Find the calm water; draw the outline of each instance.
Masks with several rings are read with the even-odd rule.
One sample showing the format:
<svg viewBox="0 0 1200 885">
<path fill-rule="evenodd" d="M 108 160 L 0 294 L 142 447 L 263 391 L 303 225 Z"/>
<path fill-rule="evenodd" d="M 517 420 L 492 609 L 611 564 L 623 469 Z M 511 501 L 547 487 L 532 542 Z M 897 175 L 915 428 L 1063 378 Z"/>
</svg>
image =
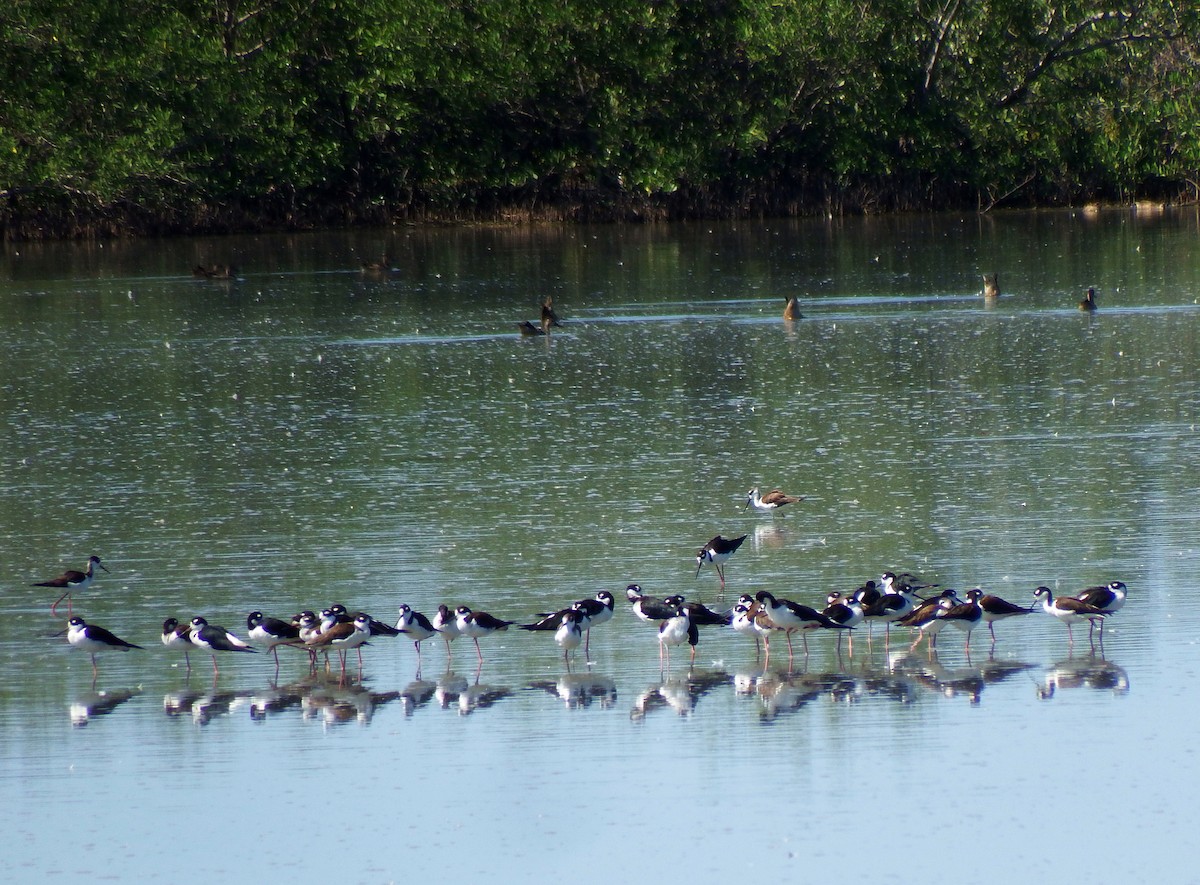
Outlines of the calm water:
<svg viewBox="0 0 1200 885">
<path fill-rule="evenodd" d="M 878 882 L 1185 880 L 1199 770 L 1192 733 L 1200 682 L 1193 597 L 1200 532 L 1195 505 L 1200 479 L 1200 264 L 1196 215 L 1142 219 L 1119 213 L 640 228 L 417 230 L 92 245 L 9 246 L 0 256 L 0 531 L 8 580 L 0 614 L 0 778 L 9 867 L 22 878 L 147 880 L 199 869 L 228 881 L 260 881 L 268 865 L 299 881 L 647 881 L 733 882 L 748 874 Z M 706 629 L 691 670 L 681 649 L 661 674 L 654 633 L 622 604 L 626 583 L 722 606 L 762 588 L 812 606 L 887 569 L 1026 602 L 1039 583 L 1063 592 L 1120 577 L 1131 601 L 1108 625 L 1103 656 L 1042 613 L 998 625 L 994 651 L 980 630 L 967 657 L 958 634 L 945 633 L 937 659 L 857 636 L 853 656 L 814 636 L 809 659 L 776 654 L 765 672 L 748 639 Z M 426 644 L 420 675 L 411 642 L 379 639 L 366 649 L 362 679 L 309 679 L 301 655 L 226 659 L 216 680 L 206 655 L 192 654 L 192 673 L 157 643 L 162 619 L 198 614 L 243 633 L 250 609 L 283 616 L 340 601 L 392 621 L 401 601 L 430 614 L 442 600 L 521 620 L 605 588 L 620 596 L 615 620 L 595 631 L 591 664 L 567 671 L 550 637 L 513 632 L 485 639 L 481 668 L 468 641 Z M 147 649 L 103 656 L 94 686 L 88 656 L 68 647 L 48 609 L 55 592 L 30 586 L 94 554 L 111 570 L 74 599 L 76 612 Z M 696 577 L 695 550 L 716 533 L 749 537 L 727 566 L 727 594 L 708 567 Z M 566 326 L 549 339 L 520 339 L 515 326 L 551 294 Z M 781 487 L 807 499 L 773 516 L 742 509 L 750 486 Z M 234 283 L 193 280 L 188 268 L 220 261 L 242 268 Z M 977 295 L 982 271 L 998 271 L 1004 296 L 990 308 Z M 364 276 L 358 260 L 388 252 L 399 272 Z M 801 293 L 805 319 L 783 323 L 784 296 Z M 1098 315 L 1074 309 L 1086 286 L 1098 287 Z"/>
</svg>

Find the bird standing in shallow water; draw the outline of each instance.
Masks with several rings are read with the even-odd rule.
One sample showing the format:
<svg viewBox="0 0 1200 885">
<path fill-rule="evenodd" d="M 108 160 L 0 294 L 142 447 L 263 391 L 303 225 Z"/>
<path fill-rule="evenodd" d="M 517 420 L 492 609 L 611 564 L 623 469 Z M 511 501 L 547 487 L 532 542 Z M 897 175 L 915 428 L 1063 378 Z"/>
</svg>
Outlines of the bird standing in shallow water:
<svg viewBox="0 0 1200 885">
<path fill-rule="evenodd" d="M 564 611 L 561 622 L 555 632 L 555 641 L 558 646 L 563 649 L 564 662 L 569 673 L 570 669 L 570 652 L 579 647 L 583 640 L 583 632 L 581 628 L 582 613 L 576 609 L 569 609 Z"/>
<path fill-rule="evenodd" d="M 807 631 L 814 628 L 846 629 L 822 613 L 804 605 L 785 599 L 777 599 L 767 591 L 759 591 L 754 598 L 765 613 L 772 624 L 785 632 L 789 650 L 789 661 L 794 657 L 791 637 L 792 631 L 801 630 L 803 639 L 805 655 L 808 656 Z"/>
<path fill-rule="evenodd" d="M 141 649 L 142 647 L 125 641 L 117 637 L 109 631 L 99 626 L 89 625 L 80 617 L 73 617 L 68 621 L 67 638 L 71 646 L 90 653 L 94 680 L 98 674 L 96 662 L 96 652 L 113 649 L 124 651 L 131 649 Z"/>
<path fill-rule="evenodd" d="M 1089 287 L 1086 292 L 1083 299 L 1078 303 L 1079 310 L 1090 313 L 1096 311 L 1098 306 L 1095 300 L 1095 291 L 1093 287 Z"/>
<path fill-rule="evenodd" d="M 300 646 L 302 642 L 299 636 L 299 626 L 290 622 L 264 616 L 261 611 L 250 612 L 247 618 L 248 637 L 252 640 L 264 643 L 274 656 L 277 671 L 279 664 L 277 646 L 282 645 Z"/>
<path fill-rule="evenodd" d="M 437 630 L 426 616 L 414 610 L 406 604 L 402 604 L 399 608 L 399 618 L 396 624 L 396 628 L 414 642 L 418 658 L 418 673 L 420 668 L 421 654 L 421 642 L 437 634 Z"/>
<path fill-rule="evenodd" d="M 793 496 L 785 494 L 779 489 L 770 490 L 766 495 L 759 495 L 759 488 L 755 487 L 748 492 L 745 509 L 751 506 L 761 512 L 771 512 L 789 504 L 799 503 L 804 500 L 803 496 Z"/>
<path fill-rule="evenodd" d="M 696 559 L 698 565 L 697 572 L 697 578 L 704 563 L 712 563 L 718 574 L 722 589 L 725 587 L 725 578 L 722 565 L 726 560 L 736 552 L 746 539 L 746 535 L 731 539 L 726 539 L 719 534 L 698 551 Z"/>
<path fill-rule="evenodd" d="M 496 632 L 502 631 L 515 622 L 502 620 L 486 612 L 473 612 L 468 606 L 462 605 L 456 609 L 456 623 L 460 634 L 472 638 L 476 646 L 479 664 L 482 665 L 483 659 L 481 649 L 478 642 L 479 638 L 488 636 Z"/>
<path fill-rule="evenodd" d="M 1096 620 L 1103 620 L 1108 614 L 1098 607 L 1074 597 L 1066 597 L 1062 596 L 1055 598 L 1048 587 L 1042 586 L 1035 590 L 1034 595 L 1040 599 L 1043 610 L 1066 624 L 1068 628 L 1069 644 L 1073 645 L 1072 625 L 1075 620 L 1086 619 L 1094 625 Z"/>
<path fill-rule="evenodd" d="M 983 621 L 987 623 L 992 642 L 995 644 L 994 621 L 1031 613 L 1033 608 L 1022 607 L 993 594 L 983 594 L 979 600 Z"/>
<path fill-rule="evenodd" d="M 691 658 L 694 663 L 695 648 L 698 632 L 694 624 L 692 624 L 683 601 L 682 597 L 670 597 L 669 601 L 676 602 L 673 614 L 659 625 L 658 638 L 660 649 L 660 670 L 664 669 L 664 653 L 665 655 L 665 666 L 669 668 L 669 648 L 690 641 L 692 648 Z"/>
<path fill-rule="evenodd" d="M 1078 594 L 1076 598 L 1101 610 L 1107 615 L 1114 614 L 1122 608 L 1126 600 L 1127 588 L 1122 581 L 1113 581 L 1106 585 L 1088 588 Z M 1101 619 L 1099 625 L 1100 639 L 1103 644 L 1104 619 Z M 1091 639 L 1092 632 L 1090 627 L 1089 632 L 1089 639 Z"/>
<path fill-rule="evenodd" d="M 184 654 L 186 667 L 189 673 L 191 669 L 189 651 L 194 646 L 191 640 L 191 630 L 189 625 L 181 625 L 176 618 L 172 617 L 164 620 L 161 641 L 164 647 L 176 651 L 180 651 Z"/>
<path fill-rule="evenodd" d="M 455 614 L 446 604 L 440 604 L 431 622 L 432 626 L 442 637 L 446 645 L 447 655 L 447 664 L 448 666 L 452 656 L 450 643 L 461 635 Z"/>
<path fill-rule="evenodd" d="M 220 651 L 241 652 L 252 652 L 256 651 L 238 637 L 222 627 L 208 624 L 205 618 L 196 615 L 191 621 L 191 640 L 194 645 L 209 651 L 212 657 L 214 676 L 219 674 L 216 659 L 216 652 Z"/>
<path fill-rule="evenodd" d="M 57 577 L 43 582 L 37 582 L 31 586 L 49 587 L 63 589 L 63 593 L 51 606 L 51 614 L 57 616 L 57 606 L 65 598 L 68 602 L 68 617 L 73 614 L 71 595 L 74 590 L 82 590 L 91 584 L 95 577 L 95 568 L 98 567 L 104 571 L 108 571 L 101 561 L 100 556 L 92 555 L 89 559 L 86 572 L 82 572 L 75 570 L 67 570 Z"/>
<path fill-rule="evenodd" d="M 964 651 L 969 656 L 969 644 L 971 632 L 982 622 L 982 609 L 979 603 L 983 595 L 982 590 L 976 588 L 966 592 L 967 602 L 941 609 L 938 613 L 939 618 L 965 632 L 966 636 Z"/>
</svg>

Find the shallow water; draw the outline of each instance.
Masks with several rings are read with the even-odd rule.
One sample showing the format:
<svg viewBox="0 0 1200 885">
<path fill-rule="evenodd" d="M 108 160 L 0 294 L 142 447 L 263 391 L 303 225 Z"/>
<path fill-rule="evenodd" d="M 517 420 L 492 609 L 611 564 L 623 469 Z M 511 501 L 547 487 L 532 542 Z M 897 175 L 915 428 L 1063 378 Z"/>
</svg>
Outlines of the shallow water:
<svg viewBox="0 0 1200 885">
<path fill-rule="evenodd" d="M 266 863 L 302 880 L 614 880 L 722 881 L 740 873 L 826 875 L 849 881 L 1185 878 L 1178 847 L 1190 843 L 1190 795 L 1200 783 L 1190 732 L 1196 689 L 1195 610 L 1187 606 L 1197 562 L 1199 272 L 1196 216 L 1052 215 L 707 226 L 382 232 L 12 248 L 0 258 L 0 354 L 3 361 L 0 526 L 10 579 L 0 610 L 0 753 L 12 868 L 61 880 L 158 878 L 181 865 L 234 881 L 260 880 Z M 765 671 L 748 639 L 706 628 L 692 669 L 682 648 L 661 673 L 655 636 L 623 603 L 625 584 L 723 606 L 762 588 L 812 606 L 890 568 L 1028 603 L 1039 583 L 1064 593 L 1119 577 L 1131 600 L 1107 626 L 1102 655 L 1041 613 L 997 625 L 998 642 L 944 632 L 937 657 L 857 635 L 853 655 L 821 635 L 789 664 L 778 641 Z M 348 678 L 309 678 L 302 654 L 248 655 L 186 667 L 157 643 L 162 619 L 200 614 L 243 634 L 249 610 L 283 616 L 339 600 L 390 621 L 402 601 L 430 614 L 444 600 L 521 621 L 604 588 L 618 595 L 617 614 L 568 673 L 550 637 L 511 631 L 482 640 L 482 666 L 469 641 L 425 643 L 420 675 L 411 642 L 375 639 Z M 95 685 L 88 656 L 66 646 L 41 581 L 95 552 L 110 570 L 72 600 L 76 612 L 146 649 L 101 655 Z M 709 567 L 696 574 L 695 550 L 716 533 L 749 537 L 727 566 L 726 593 Z M 547 339 L 522 339 L 515 329 L 551 293 L 566 325 Z M 750 486 L 781 486 L 806 500 L 770 516 L 743 509 Z M 235 282 L 193 280 L 190 266 L 221 261 L 241 266 Z M 977 295 L 981 272 L 997 270 L 1004 295 L 992 306 Z M 358 259 L 389 252 L 398 272 L 360 274 Z M 1100 312 L 1088 317 L 1074 307 L 1087 285 L 1097 286 Z M 803 320 L 782 321 L 784 295 L 802 293 Z M 912 851 L 964 840 L 976 851 Z"/>
</svg>

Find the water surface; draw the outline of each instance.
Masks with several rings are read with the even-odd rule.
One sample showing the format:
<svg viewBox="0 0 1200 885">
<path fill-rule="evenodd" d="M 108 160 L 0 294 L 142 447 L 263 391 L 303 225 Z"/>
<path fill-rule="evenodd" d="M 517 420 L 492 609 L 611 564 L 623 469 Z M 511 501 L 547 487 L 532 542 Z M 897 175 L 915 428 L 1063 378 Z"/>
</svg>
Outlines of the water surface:
<svg viewBox="0 0 1200 885">
<path fill-rule="evenodd" d="M 1199 272 L 1196 217 L 1047 214 L 728 225 L 386 231 L 129 243 L 9 246 L 0 259 L 1 530 L 9 579 L 0 622 L 0 746 L 12 867 L 29 877 L 147 879 L 183 864 L 232 881 L 259 880 L 265 862 L 301 880 L 637 880 L 796 874 L 859 881 L 1105 881 L 1186 876 L 1178 848 L 1190 843 L 1190 795 L 1200 784 L 1190 731 L 1198 675 L 1190 594 L 1197 562 Z M 430 614 L 444 600 L 518 620 L 630 582 L 720 606 L 761 588 L 812 606 L 889 568 L 1026 602 L 1040 583 L 1064 593 L 1120 577 L 1131 601 L 1108 626 L 1103 654 L 1041 614 L 998 625 L 999 643 L 945 633 L 937 657 L 857 636 L 853 656 L 816 636 L 808 659 L 775 653 L 765 670 L 747 639 L 709 629 L 690 669 L 683 648 L 662 673 L 654 633 L 622 605 L 569 675 L 551 640 L 514 631 L 484 640 L 481 667 L 469 642 L 426 643 L 419 675 L 412 643 L 379 639 L 365 650 L 362 677 L 311 679 L 300 654 L 223 659 L 218 679 L 202 653 L 188 670 L 157 643 L 163 618 L 199 615 L 242 632 L 251 609 L 281 616 L 339 601 L 390 620 L 402 601 Z M 147 649 L 102 657 L 95 685 L 87 656 L 67 647 L 41 581 L 93 553 L 111 570 L 73 600 L 77 612 Z M 709 568 L 696 575 L 695 550 L 716 533 L 749 538 L 728 564 L 726 594 Z M 742 507 L 754 484 L 806 495 L 803 503 L 765 517 Z M 566 325 L 548 338 L 522 339 L 515 329 L 550 294 Z M 191 266 L 235 262 L 235 282 L 193 280 Z M 911 850 L 928 839 L 979 846 L 974 857 Z M 978 296 L 983 271 L 998 271 L 1003 295 L 994 305 Z M 358 261 L 388 252 L 398 270 L 364 275 Z M 1097 286 L 1100 312 L 1088 317 L 1074 307 L 1086 286 Z M 784 296 L 801 293 L 803 320 L 783 322 Z"/>
</svg>

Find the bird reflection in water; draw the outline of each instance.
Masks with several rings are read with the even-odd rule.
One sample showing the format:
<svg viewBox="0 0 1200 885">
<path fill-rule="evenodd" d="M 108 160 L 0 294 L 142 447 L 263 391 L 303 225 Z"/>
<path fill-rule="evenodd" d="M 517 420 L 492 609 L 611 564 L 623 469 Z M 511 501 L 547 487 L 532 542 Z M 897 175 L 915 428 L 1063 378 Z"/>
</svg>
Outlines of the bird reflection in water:
<svg viewBox="0 0 1200 885">
<path fill-rule="evenodd" d="M 568 709 L 581 709 L 597 703 L 600 708 L 607 709 L 613 706 L 617 697 L 616 683 L 612 678 L 593 674 L 576 674 L 568 673 L 561 676 L 556 681 L 546 680 L 534 681 L 529 684 L 529 689 L 543 691 L 561 700 Z"/>
<path fill-rule="evenodd" d="M 318 678 L 309 692 L 302 697 L 301 704 L 302 717 L 306 720 L 319 720 L 325 729 L 355 721 L 362 726 L 369 724 L 380 707 L 400 698 L 400 691 L 372 692 L 360 680 L 346 684 L 340 679 L 335 681 Z"/>
<path fill-rule="evenodd" d="M 469 715 L 479 710 L 486 709 L 513 694 L 512 688 L 480 684 L 482 664 L 475 671 L 472 681 L 449 670 L 437 679 L 433 692 L 433 699 L 441 709 L 457 708 L 460 715 Z"/>
<path fill-rule="evenodd" d="M 647 689 L 638 695 L 631 711 L 631 719 L 639 721 L 658 709 L 672 709 L 680 716 L 688 716 L 701 698 L 718 687 L 733 683 L 729 674 L 722 671 L 700 672 L 691 669 L 682 677 L 670 677 L 658 684 Z"/>
<path fill-rule="evenodd" d="M 141 692 L 137 689 L 126 689 L 124 690 L 113 690 L 91 691 L 82 694 L 69 705 L 69 712 L 72 725 L 76 727 L 86 727 L 92 719 L 110 714 L 120 706 Z"/>
<path fill-rule="evenodd" d="M 1058 690 L 1085 688 L 1110 692 L 1115 696 L 1123 696 L 1130 691 L 1129 677 L 1125 669 L 1097 654 L 1091 654 L 1081 657 L 1070 657 L 1055 663 L 1047 668 L 1037 686 L 1038 699 L 1051 700 Z"/>
<path fill-rule="evenodd" d="M 211 690 L 193 689 L 185 689 L 181 691 L 169 692 L 164 696 L 163 704 L 166 715 L 171 718 L 190 718 L 195 725 L 206 726 L 215 719 L 231 714 L 245 703 L 251 695 L 249 691 L 218 690 L 214 680 L 214 686 Z"/>
<path fill-rule="evenodd" d="M 400 703 L 405 716 L 410 718 L 416 710 L 427 705 L 434 696 L 437 685 L 436 682 L 421 679 L 419 670 L 413 681 L 407 684 L 400 692 Z"/>
</svg>

